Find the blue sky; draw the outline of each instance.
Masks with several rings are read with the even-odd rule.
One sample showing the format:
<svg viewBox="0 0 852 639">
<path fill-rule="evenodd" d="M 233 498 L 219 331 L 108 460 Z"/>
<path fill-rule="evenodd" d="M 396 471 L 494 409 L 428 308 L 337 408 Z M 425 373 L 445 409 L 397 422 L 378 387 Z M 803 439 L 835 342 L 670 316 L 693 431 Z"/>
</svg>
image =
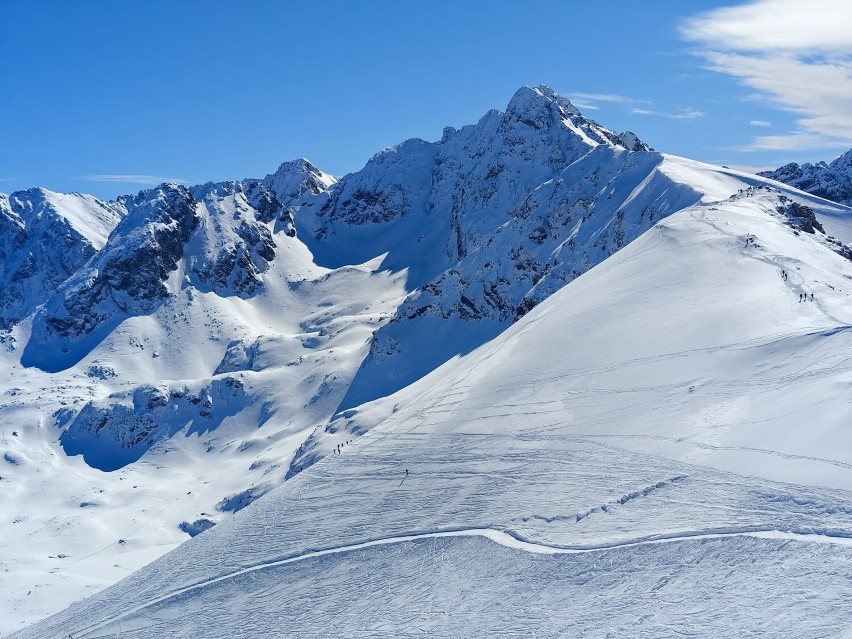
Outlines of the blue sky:
<svg viewBox="0 0 852 639">
<path fill-rule="evenodd" d="M 852 145 L 852 4 L 844 0 L 758 0 L 751 2 L 623 0 L 531 2 L 485 1 L 378 2 L 158 1 L 145 2 L 0 0 L 0 80 L 5 91 L 0 106 L 0 191 L 8 192 L 37 185 L 60 191 L 83 191 L 110 198 L 167 179 L 190 183 L 264 175 L 286 160 L 304 156 L 328 172 L 340 175 L 359 169 L 374 152 L 410 137 L 438 140 L 444 126 L 476 122 L 489 108 L 503 109 L 518 86 L 544 83 L 573 100 L 586 115 L 615 130 L 631 129 L 658 150 L 731 166 L 772 167 L 791 161 L 829 160 Z"/>
</svg>

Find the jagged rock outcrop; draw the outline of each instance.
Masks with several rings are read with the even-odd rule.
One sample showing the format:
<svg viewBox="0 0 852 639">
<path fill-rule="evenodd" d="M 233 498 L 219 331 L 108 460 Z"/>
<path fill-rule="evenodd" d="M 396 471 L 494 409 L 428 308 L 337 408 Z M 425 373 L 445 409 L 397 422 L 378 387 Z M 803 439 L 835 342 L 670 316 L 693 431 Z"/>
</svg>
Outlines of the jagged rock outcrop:
<svg viewBox="0 0 852 639">
<path fill-rule="evenodd" d="M 128 317 L 150 315 L 181 287 L 189 286 L 201 292 L 212 292 L 224 297 L 251 298 L 263 289 L 263 276 L 275 258 L 277 249 L 276 235 L 292 238 L 296 233 L 292 214 L 335 180 L 304 160 L 283 164 L 276 173 L 263 180 L 252 179 L 200 185 L 192 188 L 169 184 L 118 199 L 114 206 L 126 214 L 99 252 L 89 251 L 90 262 L 61 284 L 34 319 L 33 332 L 21 361 L 51 371 L 62 370 L 78 361 L 111 330 Z M 182 263 L 183 282 L 169 280 Z"/>
<path fill-rule="evenodd" d="M 243 182 L 229 182 L 195 187 L 190 191 L 202 209 L 203 228 L 199 231 L 203 238 L 200 249 L 189 257 L 189 269 L 197 288 L 202 291 L 211 290 L 223 296 L 236 295 L 245 298 L 255 295 L 263 286 L 262 276 L 275 257 L 276 247 L 270 222 L 279 223 L 284 208 L 273 191 L 262 181 L 247 180 Z M 284 223 L 288 231 L 293 228 L 288 220 Z"/>
<path fill-rule="evenodd" d="M 412 139 L 375 155 L 361 171 L 342 178 L 325 197 L 306 207 L 297 221 L 300 237 L 309 244 L 319 262 L 329 266 L 361 262 L 386 253 L 383 267 L 394 270 L 409 269 L 409 289 L 421 287 L 483 244 L 532 190 L 600 144 L 646 151 L 650 148 L 629 132 L 621 136 L 584 117 L 570 102 L 545 86 L 519 88 L 505 111 L 491 110 L 476 124 L 456 129 L 447 126 L 441 140 L 435 143 Z"/>
<path fill-rule="evenodd" d="M 140 192 L 137 196 L 122 198 L 121 202 L 129 213 L 116 228 L 104 248 L 83 268 L 65 282 L 36 316 L 31 337 L 22 357 L 24 365 L 35 365 L 47 370 L 61 370 L 79 360 L 81 353 L 128 316 L 150 314 L 165 300 L 169 293 L 166 282 L 170 274 L 176 269 L 190 235 L 199 223 L 195 202 L 186 188 L 175 185 L 164 185 L 158 189 Z"/>
<path fill-rule="evenodd" d="M 213 380 L 201 388 L 141 386 L 124 396 L 105 404 L 91 402 L 86 404 L 61 434 L 60 443 L 68 455 L 82 454 L 87 464 L 105 471 L 116 470 L 139 458 L 154 445 L 170 437 L 179 430 L 188 427 L 186 434 L 203 433 L 214 430 L 224 418 L 243 409 L 247 398 L 243 382 L 239 378 L 227 376 Z M 125 399 L 131 400 L 128 406 Z"/>
<path fill-rule="evenodd" d="M 116 202 L 104 202 L 88 195 L 55 193 L 42 189 L 37 188 L 0 196 L 0 307 L 0 328 L 8 328 L 27 316 L 67 279 L 82 267 L 104 244 L 109 234 L 125 213 L 123 206 Z"/>
</svg>

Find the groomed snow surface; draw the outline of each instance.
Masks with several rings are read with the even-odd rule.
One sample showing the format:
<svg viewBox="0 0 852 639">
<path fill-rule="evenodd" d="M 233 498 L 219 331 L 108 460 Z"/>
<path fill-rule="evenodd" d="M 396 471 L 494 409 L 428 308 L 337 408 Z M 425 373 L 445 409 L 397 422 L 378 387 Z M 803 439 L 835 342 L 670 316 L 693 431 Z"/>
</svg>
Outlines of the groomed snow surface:
<svg viewBox="0 0 852 639">
<path fill-rule="evenodd" d="M 701 203 L 663 220 L 634 242 L 555 294 L 490 343 L 447 364 L 394 396 L 353 410 L 338 432 L 342 453 L 326 456 L 241 512 L 102 592 L 14 637 L 507 636 L 650 637 L 691 636 L 843 637 L 852 631 L 852 452 L 848 422 L 852 390 L 852 264 L 814 236 L 792 229 L 778 212 L 779 194 L 763 188 L 746 190 L 724 201 Z"/>
</svg>

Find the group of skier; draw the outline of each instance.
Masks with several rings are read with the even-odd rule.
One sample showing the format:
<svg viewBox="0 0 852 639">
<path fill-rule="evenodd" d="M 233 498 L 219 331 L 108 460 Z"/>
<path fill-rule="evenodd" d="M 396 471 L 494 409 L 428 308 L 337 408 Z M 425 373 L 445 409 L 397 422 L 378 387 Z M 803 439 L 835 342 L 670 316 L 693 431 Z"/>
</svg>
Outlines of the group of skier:
<svg viewBox="0 0 852 639">
<path fill-rule="evenodd" d="M 343 443 L 341 443 L 337 444 L 336 448 L 334 449 L 333 454 L 341 454 L 342 448 L 344 445 L 348 445 L 352 440 L 347 440 Z"/>
<path fill-rule="evenodd" d="M 344 445 L 350 444 L 352 440 L 346 440 L 345 442 L 337 444 L 334 450 L 333 449 L 333 453 L 338 455 L 342 454 L 342 449 Z M 409 474 L 409 470 L 406 468 L 404 471 L 404 475 L 406 478 Z"/>
<path fill-rule="evenodd" d="M 814 301 L 814 293 L 806 293 L 800 292 L 799 297 L 799 303 L 810 301 Z M 788 281 L 789 274 L 786 270 L 782 270 L 781 276 L 784 281 Z"/>
</svg>

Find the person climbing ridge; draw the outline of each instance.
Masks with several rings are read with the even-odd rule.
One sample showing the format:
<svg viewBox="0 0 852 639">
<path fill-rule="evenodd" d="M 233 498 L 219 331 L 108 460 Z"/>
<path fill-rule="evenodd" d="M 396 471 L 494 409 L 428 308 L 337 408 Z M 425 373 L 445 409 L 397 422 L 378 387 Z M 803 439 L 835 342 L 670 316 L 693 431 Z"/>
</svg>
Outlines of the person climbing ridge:
<svg viewBox="0 0 852 639">
<path fill-rule="evenodd" d="M 811 293 L 810 296 L 810 301 L 813 301 L 814 297 L 813 298 L 813 293 Z"/>
</svg>

